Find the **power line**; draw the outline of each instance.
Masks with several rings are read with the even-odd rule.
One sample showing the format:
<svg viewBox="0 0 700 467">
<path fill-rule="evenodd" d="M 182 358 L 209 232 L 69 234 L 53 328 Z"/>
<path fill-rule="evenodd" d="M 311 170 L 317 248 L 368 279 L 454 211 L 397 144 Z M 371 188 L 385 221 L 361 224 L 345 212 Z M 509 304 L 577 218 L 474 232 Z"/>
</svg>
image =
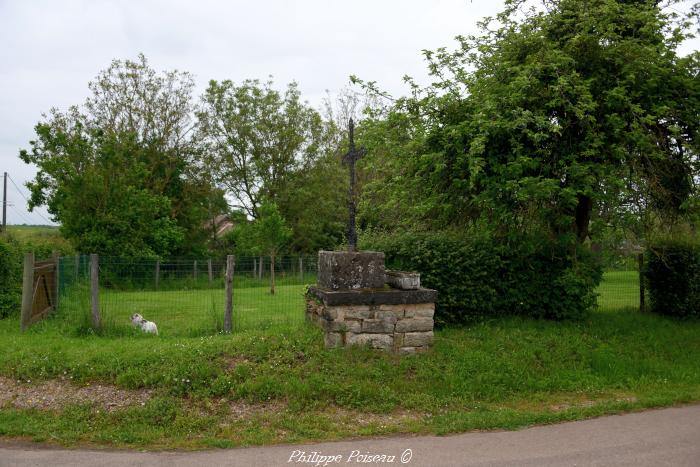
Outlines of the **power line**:
<svg viewBox="0 0 700 467">
<path fill-rule="evenodd" d="M 8 206 L 12 208 L 25 222 L 27 225 L 31 225 L 34 223 L 33 222 L 27 219 L 21 211 L 16 208 L 13 204 L 8 204 Z"/>
<path fill-rule="evenodd" d="M 8 177 L 14 186 L 16 190 L 24 199 L 27 203 L 28 204 L 30 204 L 29 199 L 24 195 L 19 187 L 8 173 Z M 31 212 L 36 214 L 49 224 L 53 224 L 54 223 L 50 221 L 39 212 L 37 211 L 33 211 Z"/>
</svg>

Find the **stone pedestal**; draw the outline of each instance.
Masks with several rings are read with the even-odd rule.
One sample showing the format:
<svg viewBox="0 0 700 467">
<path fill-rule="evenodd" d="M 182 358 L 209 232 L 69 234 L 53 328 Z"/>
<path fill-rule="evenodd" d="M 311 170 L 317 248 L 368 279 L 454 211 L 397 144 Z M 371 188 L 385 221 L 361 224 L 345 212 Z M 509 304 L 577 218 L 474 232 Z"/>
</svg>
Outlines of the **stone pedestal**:
<svg viewBox="0 0 700 467">
<path fill-rule="evenodd" d="M 413 290 L 401 290 L 387 287 L 379 290 L 335 290 L 319 287 L 311 287 L 306 298 L 306 317 L 317 324 L 325 331 L 325 347 L 339 347 L 349 345 L 368 345 L 373 348 L 404 354 L 428 349 L 433 342 L 434 304 L 438 294 L 435 290 L 420 288 Z"/>
</svg>

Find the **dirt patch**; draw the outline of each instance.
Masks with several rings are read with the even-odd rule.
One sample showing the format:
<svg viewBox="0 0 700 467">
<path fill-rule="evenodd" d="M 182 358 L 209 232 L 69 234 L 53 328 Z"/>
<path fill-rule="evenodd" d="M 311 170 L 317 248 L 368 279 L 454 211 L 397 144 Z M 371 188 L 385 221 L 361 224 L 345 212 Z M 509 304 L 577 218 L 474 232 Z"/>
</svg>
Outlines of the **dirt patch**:
<svg viewBox="0 0 700 467">
<path fill-rule="evenodd" d="M 78 386 L 63 380 L 51 380 L 34 383 L 20 381 L 0 376 L 0 407 L 31 408 L 46 410 L 58 410 L 70 404 L 79 404 L 90 402 L 107 411 L 111 411 L 131 406 L 143 405 L 151 398 L 152 390 L 130 390 L 118 388 L 114 386 L 101 384 L 90 384 L 83 386 Z"/>
<path fill-rule="evenodd" d="M 633 396 L 629 397 L 625 397 L 613 399 L 593 400 L 586 400 L 570 403 L 565 403 L 553 405 L 550 406 L 550 409 L 555 412 L 559 412 L 567 410 L 573 408 L 588 408 L 605 403 L 612 402 L 628 402 L 632 403 L 637 401 L 637 398 Z"/>
<path fill-rule="evenodd" d="M 240 356 L 224 356 L 224 366 L 228 372 L 234 370 L 237 366 L 249 363 L 249 361 L 247 358 Z"/>
<path fill-rule="evenodd" d="M 369 413 L 338 407 L 331 409 L 337 420 L 341 420 L 347 425 L 351 425 L 361 427 L 376 426 L 380 427 L 395 426 L 404 426 L 409 422 L 424 419 L 430 417 L 428 413 L 415 412 L 407 410 L 396 410 L 390 413 Z"/>
<path fill-rule="evenodd" d="M 275 412 L 280 412 L 286 410 L 286 403 L 279 401 L 272 401 L 260 404 L 253 404 L 238 400 L 236 401 L 229 401 L 228 406 L 230 416 L 235 420 L 249 418 L 252 416 Z"/>
</svg>

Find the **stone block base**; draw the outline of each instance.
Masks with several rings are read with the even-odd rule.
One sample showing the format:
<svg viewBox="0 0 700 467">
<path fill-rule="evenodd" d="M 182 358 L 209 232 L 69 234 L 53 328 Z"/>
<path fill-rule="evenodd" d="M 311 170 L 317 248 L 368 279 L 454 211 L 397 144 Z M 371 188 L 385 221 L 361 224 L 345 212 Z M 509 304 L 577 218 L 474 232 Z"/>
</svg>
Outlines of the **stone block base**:
<svg viewBox="0 0 700 467">
<path fill-rule="evenodd" d="M 306 318 L 319 325 L 324 331 L 325 347 L 339 347 L 351 345 L 364 345 L 374 348 L 402 354 L 409 354 L 428 349 L 433 344 L 434 302 L 417 303 L 328 305 L 311 292 L 306 299 Z"/>
</svg>

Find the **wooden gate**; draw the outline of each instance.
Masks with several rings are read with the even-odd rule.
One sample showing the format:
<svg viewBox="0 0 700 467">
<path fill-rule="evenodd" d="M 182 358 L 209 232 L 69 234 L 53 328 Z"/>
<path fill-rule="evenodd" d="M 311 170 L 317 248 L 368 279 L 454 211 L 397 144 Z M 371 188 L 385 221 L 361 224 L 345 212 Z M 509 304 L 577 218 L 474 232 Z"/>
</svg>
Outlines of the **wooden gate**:
<svg viewBox="0 0 700 467">
<path fill-rule="evenodd" d="M 58 267 L 58 257 L 55 253 L 51 260 L 35 262 L 33 253 L 26 253 L 24 260 L 23 291 L 20 328 L 24 330 L 33 324 L 49 315 L 57 307 Z"/>
</svg>

